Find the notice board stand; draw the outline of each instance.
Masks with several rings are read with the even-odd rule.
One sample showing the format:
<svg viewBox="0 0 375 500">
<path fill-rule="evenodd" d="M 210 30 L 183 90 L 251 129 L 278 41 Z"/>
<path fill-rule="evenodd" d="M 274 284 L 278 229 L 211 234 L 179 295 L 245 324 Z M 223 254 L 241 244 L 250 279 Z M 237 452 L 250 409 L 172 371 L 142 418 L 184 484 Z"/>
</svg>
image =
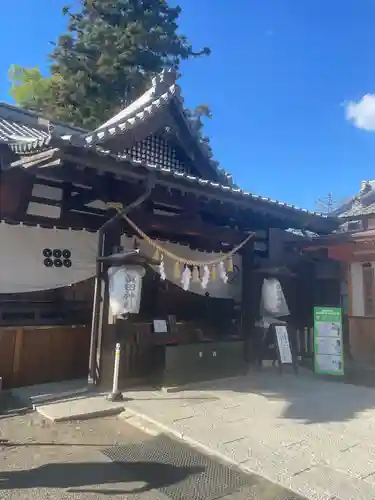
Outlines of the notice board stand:
<svg viewBox="0 0 375 500">
<path fill-rule="evenodd" d="M 342 309 L 339 307 L 314 307 L 314 369 L 315 373 L 325 375 L 344 376 L 344 347 L 343 338 L 342 315 Z"/>
<path fill-rule="evenodd" d="M 264 335 L 262 349 L 262 361 L 271 357 L 269 353 L 272 353 L 272 360 L 274 364 L 277 360 L 280 375 L 282 375 L 284 370 L 284 366 L 292 366 L 294 373 L 298 376 L 298 361 L 295 355 L 287 324 L 283 322 L 278 323 L 274 323 L 270 325 Z M 269 355 L 266 359 L 266 352 Z"/>
</svg>

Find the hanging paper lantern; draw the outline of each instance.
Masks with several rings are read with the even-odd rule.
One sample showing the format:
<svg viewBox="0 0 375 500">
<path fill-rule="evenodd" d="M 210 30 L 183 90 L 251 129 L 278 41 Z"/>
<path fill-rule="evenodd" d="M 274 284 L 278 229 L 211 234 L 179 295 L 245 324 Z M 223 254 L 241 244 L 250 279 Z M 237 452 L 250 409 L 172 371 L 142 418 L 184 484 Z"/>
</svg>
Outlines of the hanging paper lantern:
<svg viewBox="0 0 375 500">
<path fill-rule="evenodd" d="M 233 264 L 233 260 L 232 256 L 230 256 L 227 261 L 228 263 L 227 271 L 229 272 L 233 272 L 234 269 Z"/>
<path fill-rule="evenodd" d="M 217 265 L 213 265 L 211 271 L 211 277 L 213 281 L 215 281 L 217 277 L 216 266 Z"/>
</svg>

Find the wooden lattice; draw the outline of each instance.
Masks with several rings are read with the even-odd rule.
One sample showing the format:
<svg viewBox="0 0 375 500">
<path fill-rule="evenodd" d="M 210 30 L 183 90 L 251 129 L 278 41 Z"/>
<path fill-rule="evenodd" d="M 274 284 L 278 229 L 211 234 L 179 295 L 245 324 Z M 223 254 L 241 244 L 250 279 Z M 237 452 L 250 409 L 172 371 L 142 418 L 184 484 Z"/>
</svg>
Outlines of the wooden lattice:
<svg viewBox="0 0 375 500">
<path fill-rule="evenodd" d="M 165 167 L 180 172 L 191 174 L 191 169 L 187 161 L 181 158 L 182 154 L 174 147 L 169 144 L 166 140 L 159 136 L 155 135 L 151 135 L 145 139 L 138 142 L 130 148 L 125 151 L 126 153 L 130 155 L 133 159 L 156 165 L 160 167 Z"/>
</svg>

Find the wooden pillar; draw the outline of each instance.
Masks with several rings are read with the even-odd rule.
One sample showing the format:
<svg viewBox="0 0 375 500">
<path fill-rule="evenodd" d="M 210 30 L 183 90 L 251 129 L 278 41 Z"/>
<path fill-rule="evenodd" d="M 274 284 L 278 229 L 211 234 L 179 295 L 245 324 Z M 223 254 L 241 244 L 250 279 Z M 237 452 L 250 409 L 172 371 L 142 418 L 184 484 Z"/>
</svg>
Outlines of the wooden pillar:
<svg viewBox="0 0 375 500">
<path fill-rule="evenodd" d="M 255 330 L 255 322 L 259 312 L 259 306 L 256 288 L 257 282 L 256 278 L 253 272 L 254 266 L 254 241 L 251 239 L 242 250 L 241 254 L 242 258 L 242 285 L 241 308 L 241 328 L 245 343 L 245 359 L 248 364 L 255 358 L 253 351 L 256 343 L 254 338 Z"/>
<path fill-rule="evenodd" d="M 270 228 L 268 232 L 268 260 L 270 265 L 278 266 L 285 264 L 284 249 L 284 235 L 285 231 L 277 228 Z"/>
</svg>

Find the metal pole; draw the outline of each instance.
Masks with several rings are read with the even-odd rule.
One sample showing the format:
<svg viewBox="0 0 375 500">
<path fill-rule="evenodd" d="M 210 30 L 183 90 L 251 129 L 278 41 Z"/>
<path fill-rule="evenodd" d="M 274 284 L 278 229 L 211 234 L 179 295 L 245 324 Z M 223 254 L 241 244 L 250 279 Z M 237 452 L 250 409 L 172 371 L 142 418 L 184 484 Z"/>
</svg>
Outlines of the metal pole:
<svg viewBox="0 0 375 500">
<path fill-rule="evenodd" d="M 123 400 L 123 396 L 121 392 L 118 388 L 120 363 L 121 349 L 120 343 L 116 343 L 115 354 L 114 367 L 113 382 L 112 393 L 111 393 L 106 397 L 110 401 L 114 401 L 114 402 Z"/>
<path fill-rule="evenodd" d="M 96 383 L 97 376 L 96 371 L 96 361 L 97 339 L 96 331 L 97 333 L 99 328 L 101 293 L 102 286 L 101 277 L 102 264 L 97 259 L 96 266 L 96 273 L 94 291 L 93 308 L 91 329 L 90 346 L 89 369 L 88 384 L 92 385 Z M 101 256 L 103 252 L 104 234 L 99 228 L 98 239 L 98 248 L 97 252 L 98 256 Z"/>
<path fill-rule="evenodd" d="M 102 279 L 102 268 L 104 267 L 97 259 L 96 271 L 96 275 L 93 308 L 90 344 L 89 367 L 89 373 L 88 380 L 89 384 L 95 384 L 98 382 L 97 371 L 97 345 L 100 326 L 100 310 Z M 104 223 L 99 229 L 98 232 L 97 258 L 103 257 L 104 243 L 104 236 L 106 229 L 122 217 L 144 202 L 150 195 L 155 184 L 155 178 L 151 173 L 147 180 L 147 184 L 146 191 L 133 202 Z"/>
</svg>

